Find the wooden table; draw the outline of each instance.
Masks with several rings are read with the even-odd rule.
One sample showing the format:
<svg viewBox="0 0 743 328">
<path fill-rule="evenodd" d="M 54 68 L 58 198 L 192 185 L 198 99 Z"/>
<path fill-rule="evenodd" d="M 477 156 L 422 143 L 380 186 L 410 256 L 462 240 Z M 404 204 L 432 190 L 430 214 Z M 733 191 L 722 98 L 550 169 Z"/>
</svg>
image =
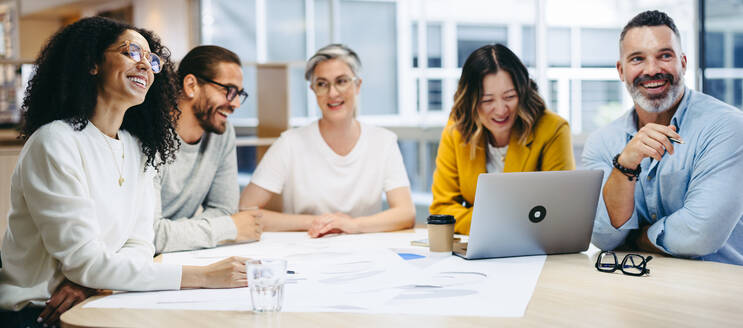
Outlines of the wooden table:
<svg viewBox="0 0 743 328">
<path fill-rule="evenodd" d="M 63 327 L 207 327 L 211 326 L 228 327 L 388 327 L 446 327 L 517 326 L 521 327 L 544 326 L 574 327 L 579 326 L 604 327 L 675 327 L 682 326 L 705 327 L 730 327 L 743 325 L 743 266 L 687 260 L 655 256 L 649 264 L 651 276 L 635 277 L 617 273 L 601 273 L 594 268 L 595 254 L 576 254 L 548 256 L 534 293 L 523 318 L 508 318 L 357 314 L 345 313 L 292 313 L 256 314 L 249 312 L 115 309 L 83 308 L 81 303 L 62 315 Z"/>
</svg>

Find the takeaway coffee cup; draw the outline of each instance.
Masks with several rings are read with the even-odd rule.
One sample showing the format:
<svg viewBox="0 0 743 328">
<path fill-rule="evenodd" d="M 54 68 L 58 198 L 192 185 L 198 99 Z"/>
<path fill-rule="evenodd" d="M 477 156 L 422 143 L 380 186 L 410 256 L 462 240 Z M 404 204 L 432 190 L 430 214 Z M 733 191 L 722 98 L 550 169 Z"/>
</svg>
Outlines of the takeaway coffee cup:
<svg viewBox="0 0 743 328">
<path fill-rule="evenodd" d="M 430 215 L 427 220 L 428 228 L 428 234 L 429 248 L 430 252 L 446 252 L 451 253 L 452 249 L 454 228 L 455 218 L 451 215 Z"/>
</svg>

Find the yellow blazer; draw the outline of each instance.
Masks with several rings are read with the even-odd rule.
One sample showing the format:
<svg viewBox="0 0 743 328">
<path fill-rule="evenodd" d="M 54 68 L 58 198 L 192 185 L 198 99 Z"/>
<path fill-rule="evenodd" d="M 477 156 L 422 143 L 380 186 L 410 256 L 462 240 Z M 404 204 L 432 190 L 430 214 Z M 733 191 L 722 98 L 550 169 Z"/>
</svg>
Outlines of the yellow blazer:
<svg viewBox="0 0 743 328">
<path fill-rule="evenodd" d="M 470 159 L 470 145 L 463 142 L 461 133 L 450 119 L 442 133 L 437 156 L 432 188 L 433 202 L 430 207 L 430 214 L 447 214 L 455 216 L 455 233 L 469 234 L 478 175 L 486 172 L 486 147 L 484 138 L 479 141 L 474 159 Z M 546 110 L 536 123 L 525 144 L 519 143 L 517 135 L 512 133 L 505 158 L 504 172 L 553 171 L 575 169 L 575 163 L 572 149 L 570 127 L 561 116 Z"/>
</svg>

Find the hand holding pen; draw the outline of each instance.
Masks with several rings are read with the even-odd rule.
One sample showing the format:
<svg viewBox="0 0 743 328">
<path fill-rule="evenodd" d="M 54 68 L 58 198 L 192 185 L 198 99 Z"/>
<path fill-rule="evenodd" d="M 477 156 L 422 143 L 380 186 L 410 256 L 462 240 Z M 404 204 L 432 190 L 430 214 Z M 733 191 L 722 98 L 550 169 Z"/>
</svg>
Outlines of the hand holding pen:
<svg viewBox="0 0 743 328">
<path fill-rule="evenodd" d="M 669 140 L 675 143 L 684 144 L 685 142 L 683 140 L 671 137 L 668 137 Z"/>
<path fill-rule="evenodd" d="M 633 169 L 639 166 L 642 160 L 647 157 L 660 161 L 663 155 L 667 152 L 672 155 L 674 151 L 673 143 L 683 144 L 684 142 L 680 135 L 676 132 L 677 130 L 676 126 L 670 125 L 667 126 L 653 123 L 648 123 L 640 129 L 625 147 L 618 159 L 620 165 Z"/>
</svg>

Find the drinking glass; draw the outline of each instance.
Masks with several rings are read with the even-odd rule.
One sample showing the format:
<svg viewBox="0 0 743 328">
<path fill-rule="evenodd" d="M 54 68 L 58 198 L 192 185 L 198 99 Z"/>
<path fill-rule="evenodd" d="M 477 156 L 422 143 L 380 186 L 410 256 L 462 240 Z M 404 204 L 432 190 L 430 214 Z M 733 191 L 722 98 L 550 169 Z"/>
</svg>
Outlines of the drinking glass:
<svg viewBox="0 0 743 328">
<path fill-rule="evenodd" d="M 286 260 L 280 259 L 251 259 L 246 262 L 247 279 L 251 297 L 252 307 L 254 312 L 276 312 L 281 310 L 283 302 L 283 291 L 286 278 L 286 269 L 287 265 Z"/>
</svg>

